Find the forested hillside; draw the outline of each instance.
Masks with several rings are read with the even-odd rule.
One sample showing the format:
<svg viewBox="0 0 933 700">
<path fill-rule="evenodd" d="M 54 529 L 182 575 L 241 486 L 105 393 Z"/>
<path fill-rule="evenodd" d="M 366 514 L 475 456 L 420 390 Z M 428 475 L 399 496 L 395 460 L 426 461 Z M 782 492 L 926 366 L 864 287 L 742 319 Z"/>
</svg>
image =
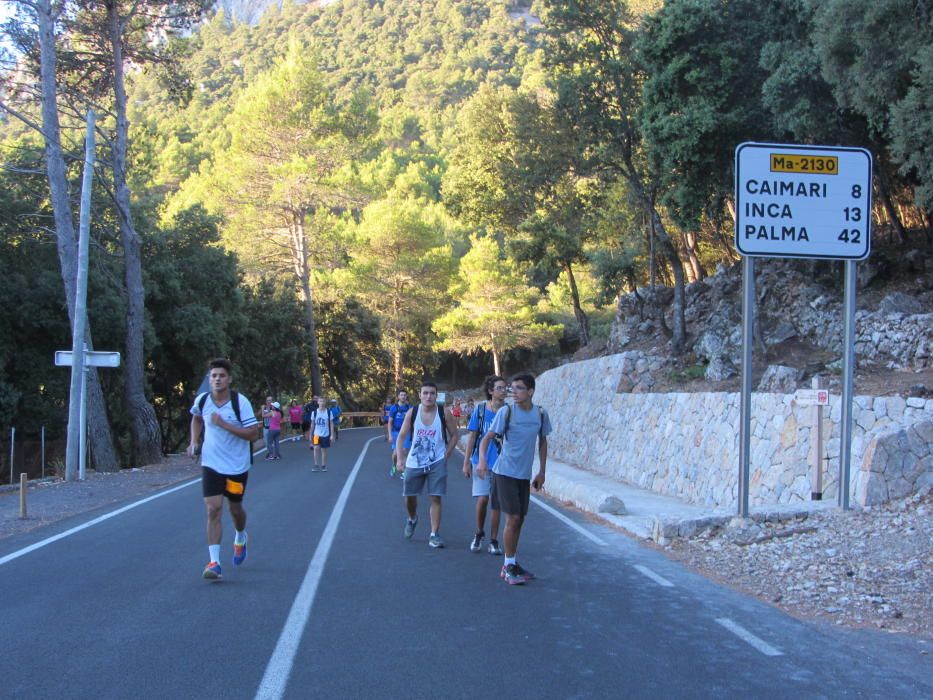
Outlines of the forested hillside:
<svg viewBox="0 0 933 700">
<path fill-rule="evenodd" d="M 95 462 L 100 469 L 135 463 L 153 447 L 175 452 L 186 443 L 187 408 L 210 356 L 230 355 L 241 391 L 256 399 L 268 392 L 283 400 L 324 392 L 351 408 L 375 408 L 388 393 L 427 374 L 449 380 L 556 362 L 560 356 L 606 340 L 618 295 L 655 282 L 676 289 L 666 316 L 674 352 L 687 346 L 683 287 L 737 258 L 732 242 L 732 157 L 737 143 L 752 140 L 867 146 L 875 155 L 876 244 L 907 245 L 929 236 L 932 186 L 933 8 L 928 2 L 848 0 L 676 0 L 536 2 L 532 7 L 492 0 L 354 0 L 226 4 L 195 0 L 130 2 L 22 0 L 4 27 L 0 193 L 0 289 L 9 303 L 0 312 L 0 436 L 64 430 L 68 373 L 51 365 L 52 351 L 71 347 L 67 310 L 73 303 L 73 258 L 85 111 L 93 107 L 100 118 L 91 235 L 90 327 L 95 348 L 124 351 L 127 367 L 99 373 L 100 401 L 92 404 Z M 147 408 L 158 422 L 158 439 L 144 432 Z"/>
</svg>

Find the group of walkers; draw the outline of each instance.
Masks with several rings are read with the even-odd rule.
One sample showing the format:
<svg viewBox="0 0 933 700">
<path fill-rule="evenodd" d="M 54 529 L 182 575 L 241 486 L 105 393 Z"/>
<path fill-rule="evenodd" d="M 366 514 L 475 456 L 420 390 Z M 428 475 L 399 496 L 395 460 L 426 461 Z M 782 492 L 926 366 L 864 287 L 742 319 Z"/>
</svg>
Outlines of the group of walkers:
<svg viewBox="0 0 933 700">
<path fill-rule="evenodd" d="M 487 549 L 490 554 L 505 556 L 499 575 L 510 585 L 524 584 L 535 577 L 517 562 L 518 543 L 529 505 L 531 488 L 542 489 L 546 476 L 547 438 L 552 428 L 547 412 L 532 403 L 536 383 L 532 374 L 523 372 L 513 376 L 510 382 L 499 376 L 488 377 L 484 383 L 485 400 L 474 407 L 467 423 L 468 436 L 462 470 L 464 477 L 472 479 L 472 495 L 475 501 L 476 528 L 470 546 L 471 551 L 481 553 L 486 536 L 485 523 L 489 511 L 491 533 Z M 418 522 L 417 504 L 419 495 L 426 492 L 429 499 L 430 532 L 428 542 L 431 548 L 442 548 L 446 545 L 440 534 L 442 501 L 447 489 L 447 460 L 456 446 L 459 424 L 452 410 L 446 411 L 437 405 L 437 385 L 426 380 L 420 387 L 419 404 L 410 406 L 405 390 L 398 391 L 395 403 L 385 410 L 386 438 L 392 449 L 391 476 L 400 473 L 403 479 L 403 497 L 407 516 L 403 530 L 404 537 L 411 540 Z M 503 548 L 499 545 L 498 534 L 502 512 L 506 520 L 503 532 Z M 538 472 L 532 477 L 535 449 L 539 459 Z M 513 394 L 513 404 L 504 402 L 508 394 Z"/>
<path fill-rule="evenodd" d="M 469 549 L 481 553 L 486 536 L 485 521 L 489 510 L 491 535 L 487 552 L 505 557 L 499 574 L 509 585 L 523 584 L 535 577 L 517 562 L 518 543 L 529 505 L 531 488 L 538 490 L 544 485 L 547 459 L 547 437 L 552 428 L 546 411 L 532 403 L 536 381 L 530 373 L 518 373 L 507 383 L 501 376 L 489 376 L 483 384 L 487 400 L 474 407 L 466 427 L 469 431 L 462 473 L 472 480 L 472 495 L 475 500 L 476 529 Z M 280 459 L 279 443 L 284 415 L 280 404 L 268 396 L 261 410 L 261 426 L 248 399 L 231 388 L 233 373 L 230 361 L 220 357 L 209 363 L 209 391 L 199 394 L 191 409 L 189 456 L 201 454 L 203 495 L 207 513 L 208 563 L 202 574 L 206 580 L 222 579 L 220 560 L 223 503 L 226 498 L 235 530 L 232 562 L 237 567 L 246 560 L 248 540 L 243 502 L 252 458 L 251 444 L 264 429 L 269 460 Z M 447 461 L 457 445 L 459 425 L 451 410 L 438 404 L 438 389 L 435 383 L 425 380 L 419 389 L 419 404 L 409 405 L 407 392 L 399 390 L 394 404 L 385 410 L 386 434 L 393 453 L 391 474 L 400 473 L 403 482 L 402 491 L 407 516 L 403 529 L 404 537 L 411 540 L 418 522 L 418 497 L 426 492 L 430 502 L 429 513 L 431 529 L 427 543 L 434 549 L 446 546 L 440 534 L 442 499 L 447 493 Z M 339 408 L 331 407 L 323 396 L 302 407 L 300 427 L 314 454 L 312 470 L 327 471 L 327 450 L 338 438 Z M 296 430 L 296 403 L 289 407 L 289 424 Z M 501 515 L 505 515 L 502 548 L 497 541 Z M 535 448 L 539 459 L 538 472 L 532 477 Z M 514 397 L 511 405 L 504 402 L 508 393 Z"/>
</svg>

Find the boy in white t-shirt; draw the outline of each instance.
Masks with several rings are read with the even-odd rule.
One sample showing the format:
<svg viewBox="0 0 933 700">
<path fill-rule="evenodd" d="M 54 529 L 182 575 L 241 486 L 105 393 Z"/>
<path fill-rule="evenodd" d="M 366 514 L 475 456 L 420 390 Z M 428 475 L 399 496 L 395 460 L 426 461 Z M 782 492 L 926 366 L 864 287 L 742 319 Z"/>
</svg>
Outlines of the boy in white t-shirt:
<svg viewBox="0 0 933 700">
<path fill-rule="evenodd" d="M 203 579 L 221 580 L 220 549 L 222 530 L 221 516 L 225 497 L 235 528 L 233 564 L 238 566 L 245 561 L 247 544 L 246 513 L 242 505 L 251 461 L 251 441 L 259 437 L 259 425 L 249 399 L 231 390 L 232 364 L 222 357 L 209 362 L 210 393 L 198 395 L 191 409 L 190 440 L 187 453 L 194 458 L 201 451 L 203 497 L 207 511 L 207 522 L 209 561 L 203 572 Z"/>
</svg>

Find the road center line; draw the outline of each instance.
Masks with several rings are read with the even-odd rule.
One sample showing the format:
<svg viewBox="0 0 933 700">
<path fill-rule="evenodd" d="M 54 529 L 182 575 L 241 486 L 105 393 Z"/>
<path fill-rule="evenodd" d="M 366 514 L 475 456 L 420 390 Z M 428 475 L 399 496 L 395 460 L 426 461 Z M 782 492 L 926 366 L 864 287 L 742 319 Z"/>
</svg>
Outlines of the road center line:
<svg viewBox="0 0 933 700">
<path fill-rule="evenodd" d="M 375 441 L 384 441 L 383 435 L 369 439 L 365 444 L 353 469 L 348 477 L 336 502 L 291 608 L 256 694 L 256 700 L 277 700 L 283 697 L 303 634 L 308 622 L 316 593 L 341 517 L 369 446 Z"/>
<path fill-rule="evenodd" d="M 656 573 L 648 567 L 641 565 L 634 565 L 634 568 L 647 577 L 664 587 L 674 587 L 673 583 Z"/>
<path fill-rule="evenodd" d="M 766 656 L 781 656 L 784 654 L 780 650 L 768 644 L 730 619 L 726 618 L 717 618 L 716 622 L 731 632 Z"/>
<path fill-rule="evenodd" d="M 107 520 L 156 499 L 200 482 L 200 476 L 198 478 L 132 503 L 80 525 L 19 550 L 0 558 L 0 566 L 31 552 Z"/>
</svg>

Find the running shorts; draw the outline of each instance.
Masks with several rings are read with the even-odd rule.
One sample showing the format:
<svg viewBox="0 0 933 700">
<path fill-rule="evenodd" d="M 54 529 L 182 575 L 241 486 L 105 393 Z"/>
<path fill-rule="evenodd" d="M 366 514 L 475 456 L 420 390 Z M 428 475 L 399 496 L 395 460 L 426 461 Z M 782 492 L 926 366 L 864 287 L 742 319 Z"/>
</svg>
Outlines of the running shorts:
<svg viewBox="0 0 933 700">
<path fill-rule="evenodd" d="M 244 496 L 249 472 L 233 475 L 225 475 L 205 466 L 202 470 L 202 491 L 205 498 L 222 495 L 232 502 L 241 502 Z"/>
<path fill-rule="evenodd" d="M 491 506 L 493 510 L 498 510 L 506 514 L 527 516 L 530 498 L 530 480 L 520 479 L 492 473 Z"/>
</svg>

